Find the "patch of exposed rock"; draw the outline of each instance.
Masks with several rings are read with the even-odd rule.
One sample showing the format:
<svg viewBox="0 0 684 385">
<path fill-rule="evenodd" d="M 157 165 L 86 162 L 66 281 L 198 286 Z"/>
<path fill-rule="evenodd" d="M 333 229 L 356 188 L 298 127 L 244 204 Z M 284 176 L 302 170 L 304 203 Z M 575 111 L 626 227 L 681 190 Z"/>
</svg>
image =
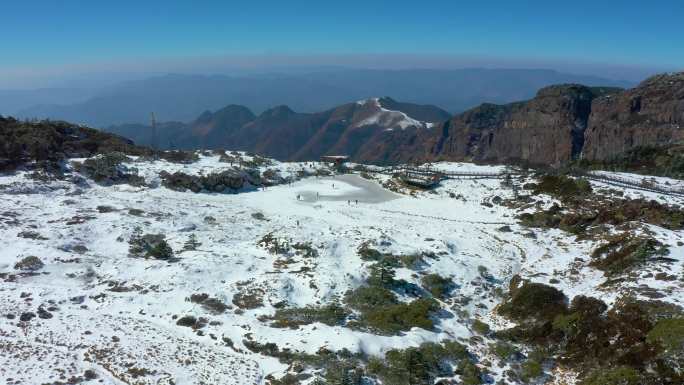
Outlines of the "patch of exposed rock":
<svg viewBox="0 0 684 385">
<path fill-rule="evenodd" d="M 192 175 L 181 172 L 177 172 L 171 173 L 163 171 L 159 174 L 162 180 L 162 185 L 170 189 L 183 192 L 189 190 L 196 193 L 203 191 L 212 192 L 223 192 L 227 190 L 239 190 L 247 185 L 258 186 L 262 186 L 262 179 L 258 170 L 252 169 L 230 169 L 217 173 L 213 173 L 206 175 Z"/>
</svg>

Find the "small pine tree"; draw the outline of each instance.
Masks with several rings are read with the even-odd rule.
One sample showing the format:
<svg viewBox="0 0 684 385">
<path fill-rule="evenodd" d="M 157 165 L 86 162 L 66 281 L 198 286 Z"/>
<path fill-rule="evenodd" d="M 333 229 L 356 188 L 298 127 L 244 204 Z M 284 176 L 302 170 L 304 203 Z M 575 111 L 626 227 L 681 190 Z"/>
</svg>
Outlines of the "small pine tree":
<svg viewBox="0 0 684 385">
<path fill-rule="evenodd" d="M 202 243 L 198 242 L 195 234 L 190 234 L 187 241 L 185 243 L 183 249 L 185 251 L 195 251 L 201 244 Z"/>
<path fill-rule="evenodd" d="M 138 257 L 144 255 L 146 251 L 142 239 L 143 235 L 142 234 L 142 230 L 140 227 L 136 227 L 133 231 L 129 240 L 129 254 L 132 256 L 136 256 Z"/>
<path fill-rule="evenodd" d="M 172 249 L 165 240 L 162 240 L 148 250 L 146 257 L 151 257 L 159 259 L 168 259 L 173 257 L 173 251 Z"/>
<path fill-rule="evenodd" d="M 392 265 L 390 261 L 384 259 L 373 265 L 370 269 L 371 273 L 368 281 L 372 285 L 384 287 L 391 287 L 395 282 L 395 272 Z"/>
</svg>

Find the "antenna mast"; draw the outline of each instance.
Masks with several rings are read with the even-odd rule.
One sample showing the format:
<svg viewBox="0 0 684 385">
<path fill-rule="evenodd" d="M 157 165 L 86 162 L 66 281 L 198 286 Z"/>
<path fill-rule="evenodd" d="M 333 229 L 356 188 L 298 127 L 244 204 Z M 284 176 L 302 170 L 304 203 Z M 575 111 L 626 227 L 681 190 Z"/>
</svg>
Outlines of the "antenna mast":
<svg viewBox="0 0 684 385">
<path fill-rule="evenodd" d="M 151 111 L 151 127 L 152 131 L 151 146 L 153 150 L 157 150 L 157 133 L 156 120 L 155 113 Z"/>
</svg>

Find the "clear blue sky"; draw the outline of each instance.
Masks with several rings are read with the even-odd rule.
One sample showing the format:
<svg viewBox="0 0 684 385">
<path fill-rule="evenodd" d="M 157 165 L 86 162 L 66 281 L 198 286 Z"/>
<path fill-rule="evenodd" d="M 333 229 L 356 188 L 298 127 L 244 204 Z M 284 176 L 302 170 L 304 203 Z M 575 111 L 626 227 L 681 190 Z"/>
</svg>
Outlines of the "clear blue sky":
<svg viewBox="0 0 684 385">
<path fill-rule="evenodd" d="M 44 66 L 112 60 L 128 60 L 139 57 L 154 58 L 246 54 L 354 54 L 387 53 L 478 55 L 525 58 L 568 58 L 573 60 L 630 65 L 646 65 L 684 67 L 684 0 L 618 1 L 609 0 L 541 1 L 465 1 L 449 0 L 427 1 L 357 1 L 353 0 L 283 1 L 145 1 L 7 0 L 2 4 L 0 67 Z"/>
</svg>

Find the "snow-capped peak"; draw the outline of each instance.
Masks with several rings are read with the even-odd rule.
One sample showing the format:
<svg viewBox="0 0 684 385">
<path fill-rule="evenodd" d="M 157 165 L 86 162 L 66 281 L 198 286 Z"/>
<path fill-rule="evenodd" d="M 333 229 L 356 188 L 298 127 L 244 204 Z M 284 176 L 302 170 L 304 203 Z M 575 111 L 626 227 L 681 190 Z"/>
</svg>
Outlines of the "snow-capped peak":
<svg viewBox="0 0 684 385">
<path fill-rule="evenodd" d="M 360 127 L 372 125 L 378 125 L 385 128 L 390 131 L 396 128 L 405 129 L 410 127 L 425 128 L 429 128 L 432 126 L 430 123 L 424 122 L 411 118 L 405 113 L 400 111 L 387 109 L 383 107 L 380 101 L 380 98 L 375 97 L 359 101 L 356 104 L 375 110 L 369 115 L 365 117 L 353 126 Z"/>
</svg>

